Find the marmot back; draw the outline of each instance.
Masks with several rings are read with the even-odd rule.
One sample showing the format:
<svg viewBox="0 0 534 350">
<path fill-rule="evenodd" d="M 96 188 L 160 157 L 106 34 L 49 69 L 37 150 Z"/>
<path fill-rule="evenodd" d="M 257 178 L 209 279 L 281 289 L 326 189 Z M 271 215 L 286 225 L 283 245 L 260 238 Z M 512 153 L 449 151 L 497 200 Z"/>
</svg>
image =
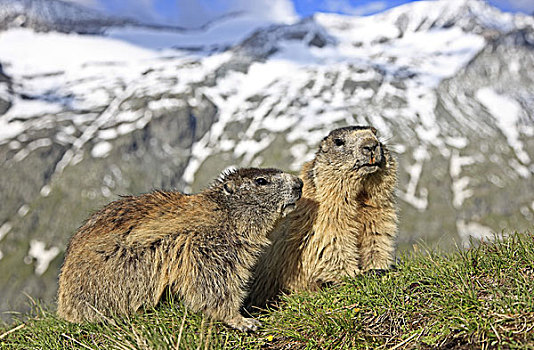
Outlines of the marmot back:
<svg viewBox="0 0 534 350">
<path fill-rule="evenodd" d="M 259 325 L 256 320 L 244 318 L 239 311 L 245 295 L 252 268 L 262 250 L 268 243 L 266 236 L 278 219 L 292 210 L 301 193 L 302 181 L 296 177 L 274 169 L 261 169 L 249 168 L 225 173 L 210 187 L 198 194 L 188 195 L 177 192 L 158 191 L 138 196 L 128 196 L 111 203 L 89 218 L 70 240 L 59 280 L 58 303 L 58 315 L 71 322 L 100 321 L 103 315 L 130 314 L 142 308 L 155 306 L 167 288 L 180 297 L 188 307 L 241 330 L 254 330 Z"/>
<path fill-rule="evenodd" d="M 297 209 L 281 221 L 269 236 L 273 243 L 260 258 L 255 270 L 249 300 L 249 306 L 263 306 L 265 302 L 283 291 L 313 290 L 325 283 L 341 281 L 346 275 L 351 277 L 371 269 L 387 269 L 393 264 L 397 226 L 395 191 L 397 163 L 385 145 L 379 141 L 374 128 L 365 126 L 353 126 L 334 130 L 322 140 L 314 159 L 303 166 L 301 176 L 304 182 L 303 195 L 297 204 Z"/>
</svg>

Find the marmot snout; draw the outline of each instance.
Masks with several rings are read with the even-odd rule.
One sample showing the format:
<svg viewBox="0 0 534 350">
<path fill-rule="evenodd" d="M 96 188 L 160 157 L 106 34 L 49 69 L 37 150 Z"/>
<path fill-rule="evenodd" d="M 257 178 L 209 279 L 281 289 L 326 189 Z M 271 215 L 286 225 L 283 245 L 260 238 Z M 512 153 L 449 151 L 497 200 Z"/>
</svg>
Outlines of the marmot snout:
<svg viewBox="0 0 534 350">
<path fill-rule="evenodd" d="M 195 195 L 161 191 L 135 196 L 124 197 L 109 204 L 88 219 L 73 236 L 68 247 L 59 280 L 58 303 L 58 316 L 72 322 L 99 321 L 106 315 L 134 313 L 143 307 L 155 306 L 166 289 L 179 296 L 189 308 L 241 330 L 255 330 L 260 322 L 240 315 L 240 309 L 247 290 L 252 268 L 261 252 L 268 243 L 267 234 L 279 219 L 291 211 L 301 194 L 302 182 L 299 178 L 275 169 L 248 168 L 224 173 L 210 187 Z"/>
<path fill-rule="evenodd" d="M 383 146 L 378 139 L 376 135 L 376 129 L 371 128 L 358 130 L 358 137 L 347 137 L 345 129 L 337 129 L 331 132 L 329 136 L 322 141 L 320 145 L 319 151 L 316 155 L 317 162 L 324 162 L 337 167 L 339 171 L 359 171 L 361 175 L 366 175 L 376 171 L 383 165 L 386 160 L 384 153 Z"/>
</svg>

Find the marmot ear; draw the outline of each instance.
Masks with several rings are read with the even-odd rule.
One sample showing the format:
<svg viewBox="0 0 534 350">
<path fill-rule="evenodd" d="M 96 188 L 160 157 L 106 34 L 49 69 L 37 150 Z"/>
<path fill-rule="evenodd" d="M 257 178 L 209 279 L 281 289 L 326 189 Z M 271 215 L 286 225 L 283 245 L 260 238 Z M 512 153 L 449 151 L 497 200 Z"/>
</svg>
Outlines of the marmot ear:
<svg viewBox="0 0 534 350">
<path fill-rule="evenodd" d="M 373 127 L 370 128 L 374 135 L 377 135 L 377 129 Z"/>
<path fill-rule="evenodd" d="M 223 189 L 226 194 L 229 195 L 233 194 L 235 191 L 235 184 L 232 182 L 227 182 L 223 185 Z"/>
</svg>

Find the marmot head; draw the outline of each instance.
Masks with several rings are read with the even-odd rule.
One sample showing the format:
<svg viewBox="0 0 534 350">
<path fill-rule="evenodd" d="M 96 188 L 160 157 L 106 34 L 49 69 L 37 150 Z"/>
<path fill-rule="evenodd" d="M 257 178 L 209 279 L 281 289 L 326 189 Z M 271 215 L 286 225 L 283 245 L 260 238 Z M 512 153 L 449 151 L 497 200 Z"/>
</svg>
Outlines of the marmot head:
<svg viewBox="0 0 534 350">
<path fill-rule="evenodd" d="M 350 126 L 333 130 L 321 142 L 316 157 L 316 161 L 319 165 L 323 164 L 338 171 L 347 172 L 353 172 L 357 175 L 364 176 L 375 172 L 386 167 L 389 156 L 385 147 L 377 137 L 377 130 L 369 126 Z"/>
<path fill-rule="evenodd" d="M 295 204 L 300 198 L 302 191 L 303 183 L 301 179 L 295 176 L 276 169 L 242 168 L 240 169 L 223 172 L 212 187 L 214 187 L 219 190 L 228 206 L 243 215 L 252 215 L 256 216 L 261 215 L 276 214 L 275 217 L 284 216 L 295 208 Z"/>
</svg>

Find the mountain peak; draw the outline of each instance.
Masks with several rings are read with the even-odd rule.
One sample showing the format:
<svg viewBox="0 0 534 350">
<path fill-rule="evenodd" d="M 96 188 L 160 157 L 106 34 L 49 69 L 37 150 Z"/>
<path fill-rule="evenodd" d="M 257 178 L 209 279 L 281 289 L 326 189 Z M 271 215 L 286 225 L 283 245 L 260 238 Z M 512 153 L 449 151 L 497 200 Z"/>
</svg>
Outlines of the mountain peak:
<svg viewBox="0 0 534 350">
<path fill-rule="evenodd" d="M 405 29 L 408 31 L 417 31 L 456 26 L 468 32 L 480 33 L 487 29 L 499 30 L 501 32 L 508 32 L 514 25 L 514 16 L 508 13 L 505 13 L 491 6 L 483 0 L 439 0 L 435 1 L 422 1 L 410 3 L 385 12 L 381 16 L 396 21 L 402 21 L 402 18 L 409 18 L 409 23 Z"/>
<path fill-rule="evenodd" d="M 80 5 L 60 0 L 0 0 L 0 30 L 16 27 L 24 27 L 33 29 L 33 30 L 46 32 L 50 31 L 86 33 L 101 33 L 105 27 L 123 25 L 130 23 L 135 23 L 133 20 L 109 16 L 95 10 L 90 9 Z"/>
<path fill-rule="evenodd" d="M 408 33 L 421 32 L 436 29 L 445 29 L 453 27 L 459 28 L 465 32 L 476 34 L 484 34 L 488 31 L 496 31 L 500 33 L 505 33 L 528 26 L 534 26 L 534 21 L 531 16 L 519 14 L 512 14 L 503 12 L 482 0 L 427 0 L 408 3 L 371 16 L 358 17 L 332 14 L 317 14 L 313 17 L 322 25 L 340 32 L 346 31 L 350 28 L 354 29 L 375 27 L 376 31 L 371 31 L 368 35 L 374 35 L 378 32 L 386 32 L 386 27 L 390 27 L 390 35 L 384 35 L 388 37 L 393 35 L 401 37 Z"/>
</svg>

